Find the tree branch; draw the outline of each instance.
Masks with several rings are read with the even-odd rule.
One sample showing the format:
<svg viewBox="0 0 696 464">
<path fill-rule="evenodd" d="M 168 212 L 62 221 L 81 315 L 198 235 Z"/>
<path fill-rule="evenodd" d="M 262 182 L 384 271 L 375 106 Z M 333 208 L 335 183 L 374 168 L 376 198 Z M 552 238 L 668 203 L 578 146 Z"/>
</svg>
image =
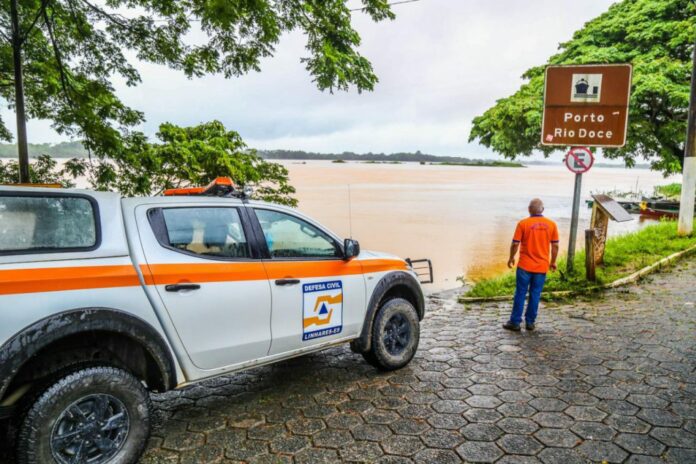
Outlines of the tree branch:
<svg viewBox="0 0 696 464">
<path fill-rule="evenodd" d="M 86 0 L 79 0 L 100 16 L 106 19 L 116 25 L 122 28 L 131 31 L 133 30 L 127 22 L 129 20 L 121 15 L 113 14 L 107 12 Z"/>
<path fill-rule="evenodd" d="M 47 28 L 48 33 L 54 52 L 54 56 L 56 60 L 61 82 L 61 86 L 63 90 L 66 101 L 72 109 L 75 107 L 67 87 L 72 87 L 68 81 L 65 71 L 59 47 L 54 35 L 54 25 L 52 17 L 50 19 L 45 9 L 43 15 Z"/>
<path fill-rule="evenodd" d="M 23 34 L 20 32 L 19 37 L 20 35 L 19 41 L 20 39 L 20 45 L 24 43 L 24 42 L 28 37 L 31 31 L 37 23 L 40 17 L 42 17 L 50 0 L 42 0 L 39 10 L 31 24 Z"/>
</svg>

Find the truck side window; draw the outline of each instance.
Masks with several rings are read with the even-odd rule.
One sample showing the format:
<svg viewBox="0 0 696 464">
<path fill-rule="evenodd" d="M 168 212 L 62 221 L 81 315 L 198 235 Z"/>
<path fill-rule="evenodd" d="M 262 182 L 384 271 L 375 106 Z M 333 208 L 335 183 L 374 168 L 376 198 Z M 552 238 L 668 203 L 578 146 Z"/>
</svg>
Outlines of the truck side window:
<svg viewBox="0 0 696 464">
<path fill-rule="evenodd" d="M 95 201 L 85 196 L 46 193 L 42 194 L 0 195 L 0 253 L 7 254 L 42 253 L 54 252 L 87 251 L 98 247 L 99 235 Z"/>
<path fill-rule="evenodd" d="M 328 258 L 341 257 L 341 253 L 334 240 L 324 232 L 303 220 L 294 216 L 272 210 L 256 209 L 255 211 L 262 228 L 271 257 L 276 258 Z"/>
<path fill-rule="evenodd" d="M 227 258 L 247 258 L 251 256 L 238 211 L 234 208 L 207 207 L 199 207 L 195 208 L 170 208 L 162 210 L 170 246 L 182 251 L 200 255 Z"/>
</svg>

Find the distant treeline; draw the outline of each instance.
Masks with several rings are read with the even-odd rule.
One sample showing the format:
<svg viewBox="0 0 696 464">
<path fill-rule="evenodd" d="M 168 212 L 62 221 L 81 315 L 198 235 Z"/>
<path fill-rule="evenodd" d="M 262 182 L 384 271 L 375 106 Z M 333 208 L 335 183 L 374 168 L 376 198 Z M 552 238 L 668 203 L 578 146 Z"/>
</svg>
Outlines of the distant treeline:
<svg viewBox="0 0 696 464">
<path fill-rule="evenodd" d="M 36 157 L 45 154 L 55 158 L 65 158 L 86 157 L 88 154 L 81 142 L 62 142 L 55 144 L 46 143 L 42 144 L 28 144 L 29 153 L 30 157 Z M 0 158 L 13 158 L 17 157 L 17 146 L 14 144 L 0 144 Z"/>
<path fill-rule="evenodd" d="M 362 154 L 352 152 L 334 153 L 319 153 L 296 150 L 258 150 L 258 154 L 265 159 L 288 160 L 334 160 L 357 161 L 394 162 L 421 162 L 467 164 L 488 164 L 492 160 L 482 160 L 453 156 L 440 156 L 422 153 L 418 150 L 414 153 L 403 152 L 388 154 L 371 152 Z M 80 142 L 62 142 L 54 144 L 29 144 L 29 153 L 32 158 L 44 154 L 57 158 L 64 158 L 85 157 L 89 154 Z M 17 148 L 15 144 L 0 144 L 0 158 L 17 158 Z"/>
<path fill-rule="evenodd" d="M 455 156 L 441 156 L 422 153 L 421 151 L 411 152 L 400 152 L 388 154 L 382 153 L 368 153 L 360 154 L 352 152 L 334 153 L 324 153 L 308 152 L 297 150 L 258 150 L 259 155 L 265 159 L 288 160 L 328 160 L 359 161 L 390 162 L 419 162 L 455 164 L 489 164 L 493 162 L 492 160 L 473 159 Z M 509 164 L 517 165 L 518 163 L 513 162 Z M 509 162 L 501 162 L 506 164 Z"/>
</svg>

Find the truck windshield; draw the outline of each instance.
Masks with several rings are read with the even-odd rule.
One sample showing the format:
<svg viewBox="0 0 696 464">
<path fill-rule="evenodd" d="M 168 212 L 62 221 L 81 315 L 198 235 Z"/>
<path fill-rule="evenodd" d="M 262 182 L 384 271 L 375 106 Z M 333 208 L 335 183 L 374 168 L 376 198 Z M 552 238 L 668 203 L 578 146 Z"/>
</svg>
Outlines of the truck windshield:
<svg viewBox="0 0 696 464">
<path fill-rule="evenodd" d="M 45 196 L 31 195 L 24 196 L 0 194 L 0 253 L 7 254 L 59 251 L 77 251 L 91 248 L 97 245 L 97 228 L 93 203 L 86 197 L 49 195 Z"/>
</svg>

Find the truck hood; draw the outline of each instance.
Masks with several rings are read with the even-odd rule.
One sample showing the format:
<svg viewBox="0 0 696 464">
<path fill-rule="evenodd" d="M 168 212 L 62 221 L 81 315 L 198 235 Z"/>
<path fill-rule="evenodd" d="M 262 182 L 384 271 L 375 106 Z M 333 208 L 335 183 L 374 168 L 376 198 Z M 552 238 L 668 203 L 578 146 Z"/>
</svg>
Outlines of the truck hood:
<svg viewBox="0 0 696 464">
<path fill-rule="evenodd" d="M 358 257 L 359 260 L 385 259 L 390 260 L 395 260 L 405 262 L 404 259 L 392 254 L 381 252 L 365 250 L 361 250 L 361 251 Z"/>
</svg>

